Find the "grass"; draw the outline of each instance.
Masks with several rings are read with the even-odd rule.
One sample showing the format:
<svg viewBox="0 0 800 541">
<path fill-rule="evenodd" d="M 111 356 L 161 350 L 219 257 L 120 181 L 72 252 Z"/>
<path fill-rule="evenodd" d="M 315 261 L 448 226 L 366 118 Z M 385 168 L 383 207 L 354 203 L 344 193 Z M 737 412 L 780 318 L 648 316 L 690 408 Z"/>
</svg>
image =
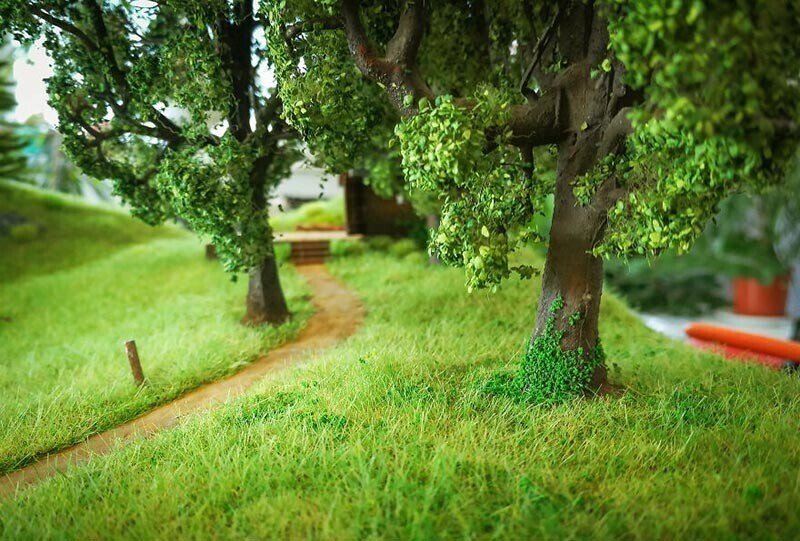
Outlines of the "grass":
<svg viewBox="0 0 800 541">
<path fill-rule="evenodd" d="M 18 467 L 37 455 L 74 443 L 91 434 L 119 424 L 202 383 L 229 374 L 264 351 L 294 336 L 310 312 L 306 287 L 289 266 L 283 269 L 282 278 L 291 306 L 298 314 L 292 323 L 279 329 L 249 329 L 237 323 L 244 310 L 245 282 L 233 283 L 217 264 L 205 260 L 200 241 L 174 227 L 150 228 L 119 212 L 80 204 L 73 199 L 0 183 L 0 212 L 16 211 L 42 227 L 34 238 L 23 242 L 0 236 L 0 277 L 0 389 L 0 473 Z M 125 339 L 136 339 L 148 386 L 140 390 L 134 388 L 123 346 Z"/>
<path fill-rule="evenodd" d="M 345 220 L 344 197 L 337 197 L 332 199 L 315 201 L 301 205 L 297 209 L 277 214 L 270 218 L 270 224 L 275 232 L 295 231 L 299 225 L 310 227 L 317 226 L 344 226 Z"/>
<path fill-rule="evenodd" d="M 332 262 L 332 270 L 361 294 L 370 312 L 359 334 L 307 364 L 267 380 L 251 395 L 146 441 L 139 441 L 29 490 L 0 506 L 0 536 L 6 539 L 169 538 L 251 539 L 524 539 L 787 538 L 800 531 L 797 506 L 800 496 L 800 383 L 797 378 L 757 367 L 727 362 L 660 337 L 643 327 L 620 302 L 608 295 L 603 302 L 601 332 L 614 380 L 627 388 L 624 396 L 572 401 L 557 407 L 533 407 L 481 391 L 493 373 L 514 370 L 532 319 L 538 283 L 511 281 L 497 294 L 465 293 L 460 272 L 443 268 L 429 269 L 412 260 L 370 254 Z"/>
<path fill-rule="evenodd" d="M 185 234 L 175 227 L 154 228 L 131 218 L 123 212 L 88 204 L 76 198 L 41 190 L 22 184 L 0 181 L 0 213 L 13 213 L 28 217 L 37 228 L 33 238 L 16 240 L 10 235 L 0 235 L 0 251 L 3 255 L 0 265 L 0 283 L 47 274 L 105 257 L 134 243 L 142 243 L 158 238 L 185 238 Z"/>
</svg>

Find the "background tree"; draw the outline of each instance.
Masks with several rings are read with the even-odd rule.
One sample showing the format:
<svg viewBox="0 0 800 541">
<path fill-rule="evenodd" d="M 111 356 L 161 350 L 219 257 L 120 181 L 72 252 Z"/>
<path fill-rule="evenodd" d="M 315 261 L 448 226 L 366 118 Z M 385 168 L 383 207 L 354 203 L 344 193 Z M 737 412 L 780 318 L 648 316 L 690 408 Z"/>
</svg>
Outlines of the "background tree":
<svg viewBox="0 0 800 541">
<path fill-rule="evenodd" d="M 311 140 L 336 141 L 341 151 L 366 133 L 377 110 L 375 92 L 378 88 L 399 113 L 396 133 L 408 184 L 444 198 L 441 226 L 432 246 L 444 261 L 466 268 L 468 287 L 494 286 L 514 272 L 526 277 L 535 272 L 529 265 L 511 263 L 510 255 L 528 240 L 539 238 L 535 217 L 554 193 L 554 210 L 534 335 L 512 387 L 533 400 L 552 400 L 600 388 L 607 379 L 598 333 L 603 254 L 656 254 L 671 246 L 685 251 L 714 214 L 718 202 L 729 193 L 763 189 L 780 180 L 797 143 L 800 96 L 800 8 L 793 0 L 675 0 L 671 2 L 564 0 L 554 2 L 457 0 L 287 0 L 261 5 L 269 21 L 269 50 L 276 63 L 286 119 Z M 544 167 L 548 154 L 555 157 L 555 177 Z"/>
<path fill-rule="evenodd" d="M 58 113 L 66 151 L 89 176 L 112 179 L 116 194 L 131 206 L 133 214 L 152 225 L 177 214 L 199 232 L 210 235 L 228 272 L 249 271 L 246 324 L 281 323 L 290 316 L 281 287 L 267 218 L 269 190 L 288 174 L 294 158 L 293 133 L 280 118 L 281 101 L 269 87 L 268 60 L 262 56 L 264 32 L 253 12 L 252 0 L 218 0 L 203 3 L 188 0 L 148 1 L 79 0 L 75 2 L 0 0 L 1 30 L 10 31 L 27 44 L 42 38 L 54 64 L 54 74 L 48 81 L 49 101 Z"/>
<path fill-rule="evenodd" d="M 15 108 L 16 104 L 13 92 L 12 67 L 11 54 L 7 57 L 0 57 L 0 179 L 20 180 L 26 166 L 26 161 L 21 152 L 24 145 L 15 132 L 15 125 L 7 119 L 7 115 Z M 4 47 L 0 42 L 0 49 Z M 0 50 L 0 56 L 4 53 Z"/>
</svg>

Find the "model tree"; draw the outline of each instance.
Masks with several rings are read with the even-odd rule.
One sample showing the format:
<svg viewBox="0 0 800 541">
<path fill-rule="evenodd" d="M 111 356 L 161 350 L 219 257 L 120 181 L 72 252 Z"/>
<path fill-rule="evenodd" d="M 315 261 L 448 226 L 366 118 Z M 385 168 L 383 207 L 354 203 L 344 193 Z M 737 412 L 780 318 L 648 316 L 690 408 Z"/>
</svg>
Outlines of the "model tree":
<svg viewBox="0 0 800 541">
<path fill-rule="evenodd" d="M 9 58 L 0 58 L 0 179 L 19 180 L 26 167 L 26 161 L 21 151 L 24 145 L 16 135 L 14 129 L 14 124 L 8 121 L 7 114 L 15 107 L 16 103 L 12 89 L 11 68 L 12 64 Z M 4 45 L 0 41 L 0 49 Z"/>
<path fill-rule="evenodd" d="M 58 113 L 66 150 L 81 168 L 92 177 L 113 180 L 115 191 L 138 217 L 152 225 L 176 214 L 199 232 L 210 235 L 228 272 L 250 272 L 245 324 L 281 323 L 290 316 L 279 281 L 267 213 L 268 191 L 288 175 L 290 163 L 296 158 L 293 144 L 294 132 L 280 119 L 281 101 L 268 82 L 269 60 L 263 57 L 264 33 L 255 16 L 252 0 L 200 2 L 185 0 L 120 2 L 103 0 L 45 1 L 0 0 L 0 31 L 11 31 L 19 40 L 29 43 L 41 39 L 53 60 L 54 75 L 48 80 L 49 101 Z"/>
<path fill-rule="evenodd" d="M 794 0 L 676 0 L 672 2 L 565 0 L 551 2 L 460 0 L 285 0 L 261 4 L 269 23 L 269 50 L 276 63 L 286 119 L 310 140 L 336 144 L 340 151 L 369 131 L 378 110 L 373 104 L 377 88 L 399 114 L 395 132 L 409 186 L 444 198 L 441 223 L 432 247 L 445 262 L 465 268 L 469 287 L 495 286 L 514 272 L 527 277 L 537 270 L 516 262 L 512 253 L 538 235 L 535 218 L 551 193 L 555 201 L 534 334 L 511 388 L 533 400 L 555 400 L 600 389 L 607 378 L 598 332 L 603 255 L 654 255 L 671 246 L 685 251 L 714 214 L 719 201 L 733 192 L 762 190 L 779 181 L 797 144 L 800 112 L 800 8 Z"/>
</svg>

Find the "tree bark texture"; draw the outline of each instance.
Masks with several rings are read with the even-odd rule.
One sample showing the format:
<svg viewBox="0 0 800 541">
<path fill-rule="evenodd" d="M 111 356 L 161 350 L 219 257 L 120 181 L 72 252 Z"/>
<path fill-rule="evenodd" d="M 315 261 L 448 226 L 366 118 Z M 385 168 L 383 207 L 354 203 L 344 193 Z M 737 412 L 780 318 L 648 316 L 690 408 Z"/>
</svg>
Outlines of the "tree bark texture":
<svg viewBox="0 0 800 541">
<path fill-rule="evenodd" d="M 545 333 L 547 319 L 554 317 L 554 330 L 562 335 L 560 345 L 563 351 L 583 350 L 585 358 L 589 358 L 599 345 L 598 321 L 603 282 L 603 260 L 590 252 L 602 238 L 605 226 L 605 211 L 587 206 L 579 206 L 573 194 L 572 181 L 594 162 L 592 145 L 565 144 L 561 147 L 550 239 L 542 280 L 542 289 L 537 311 L 534 339 Z M 589 391 L 596 391 L 606 383 L 606 369 L 602 364 L 594 367 Z M 563 300 L 563 308 L 553 315 L 549 309 L 557 299 Z"/>
<path fill-rule="evenodd" d="M 250 270 L 246 303 L 247 311 L 241 322 L 247 325 L 257 326 L 262 324 L 279 325 L 289 320 L 291 316 L 281 287 L 276 260 L 274 256 L 267 256 L 259 266 Z"/>
</svg>

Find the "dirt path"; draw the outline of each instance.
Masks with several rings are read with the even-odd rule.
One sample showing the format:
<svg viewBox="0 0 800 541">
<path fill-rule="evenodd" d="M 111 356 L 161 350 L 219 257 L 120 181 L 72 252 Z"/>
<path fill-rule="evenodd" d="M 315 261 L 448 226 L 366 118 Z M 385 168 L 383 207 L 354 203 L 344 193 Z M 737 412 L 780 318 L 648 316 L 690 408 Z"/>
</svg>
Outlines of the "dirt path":
<svg viewBox="0 0 800 541">
<path fill-rule="evenodd" d="M 142 416 L 108 431 L 91 436 L 86 440 L 56 453 L 46 456 L 23 468 L 0 477 L 0 498 L 14 496 L 19 490 L 64 471 L 68 466 L 84 462 L 97 455 L 108 453 L 115 447 L 133 438 L 147 437 L 181 422 L 187 415 L 208 409 L 229 399 L 241 395 L 267 374 L 309 358 L 316 351 L 333 345 L 352 335 L 360 327 L 365 311 L 357 296 L 328 273 L 322 264 L 297 267 L 299 272 L 306 278 L 313 292 L 314 313 L 295 341 L 286 344 L 266 354 L 228 378 L 204 385 L 169 403 L 152 410 Z"/>
</svg>

